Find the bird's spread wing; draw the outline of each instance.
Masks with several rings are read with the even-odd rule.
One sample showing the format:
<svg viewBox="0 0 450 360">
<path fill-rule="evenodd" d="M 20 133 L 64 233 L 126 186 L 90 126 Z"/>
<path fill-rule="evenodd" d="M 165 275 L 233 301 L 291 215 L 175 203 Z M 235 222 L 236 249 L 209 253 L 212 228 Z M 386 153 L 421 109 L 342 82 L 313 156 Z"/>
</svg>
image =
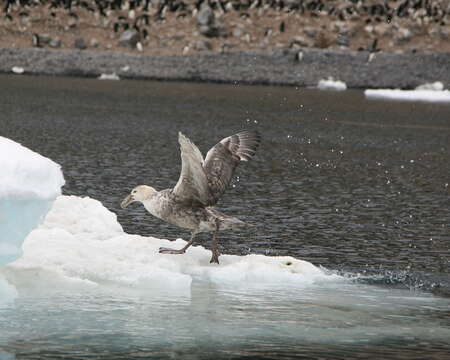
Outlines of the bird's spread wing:
<svg viewBox="0 0 450 360">
<path fill-rule="evenodd" d="M 243 131 L 229 137 L 225 138 L 208 151 L 203 165 L 208 181 L 210 193 L 213 199 L 211 205 L 216 203 L 220 197 L 225 191 L 231 180 L 235 169 L 241 161 L 248 161 L 253 157 L 258 147 L 261 140 L 259 133 L 255 131 Z"/>
<path fill-rule="evenodd" d="M 209 205 L 211 202 L 211 196 L 208 184 L 208 180 L 203 167 L 203 157 L 199 149 L 185 136 L 180 131 L 179 136 L 179 141 L 181 153 L 182 164 L 181 173 L 178 181 L 173 190 L 173 194 L 177 196 L 182 202 L 190 203 L 194 204 L 199 203 L 205 206 Z"/>
</svg>

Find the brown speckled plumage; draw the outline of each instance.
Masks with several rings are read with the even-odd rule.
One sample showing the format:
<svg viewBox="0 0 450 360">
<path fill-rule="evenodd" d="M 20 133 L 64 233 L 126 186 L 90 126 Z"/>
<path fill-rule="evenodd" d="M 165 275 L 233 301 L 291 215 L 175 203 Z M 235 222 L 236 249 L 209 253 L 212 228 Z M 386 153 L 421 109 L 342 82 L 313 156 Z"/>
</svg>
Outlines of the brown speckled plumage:
<svg viewBox="0 0 450 360">
<path fill-rule="evenodd" d="M 261 140 L 259 134 L 255 131 L 244 131 L 225 138 L 208 151 L 205 160 L 198 148 L 183 134 L 179 132 L 179 140 L 181 152 L 182 166 L 180 177 L 174 188 L 158 191 L 146 185 L 137 186 L 122 203 L 122 208 L 134 201 L 141 201 L 146 209 L 153 215 L 165 221 L 191 231 L 191 239 L 183 249 L 177 250 L 161 248 L 159 252 L 175 254 L 184 253 L 193 242 L 195 235 L 200 232 L 214 231 L 213 242 L 213 255 L 211 262 L 218 262 L 219 251 L 217 241 L 217 231 L 225 229 L 233 229 L 245 225 L 245 223 L 236 218 L 228 216 L 213 208 L 225 191 L 229 184 L 236 168 L 241 161 L 248 161 L 253 157 Z"/>
</svg>

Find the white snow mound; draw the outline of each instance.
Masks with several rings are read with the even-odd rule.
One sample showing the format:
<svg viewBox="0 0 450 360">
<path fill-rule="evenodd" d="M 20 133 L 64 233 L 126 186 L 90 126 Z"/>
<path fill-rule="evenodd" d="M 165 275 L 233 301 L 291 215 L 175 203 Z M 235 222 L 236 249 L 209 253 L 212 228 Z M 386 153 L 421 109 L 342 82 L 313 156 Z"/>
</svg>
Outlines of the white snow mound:
<svg viewBox="0 0 450 360">
<path fill-rule="evenodd" d="M 65 182 L 59 165 L 47 158 L 7 138 L 0 136 L 0 164 L 1 168 L 0 185 L 0 198 L 28 199 L 33 198 L 48 200 L 52 200 L 61 194 L 61 188 Z"/>
<path fill-rule="evenodd" d="M 444 86 L 442 82 L 436 81 L 438 82 L 431 83 L 427 83 L 420 85 L 415 88 L 415 90 L 429 90 L 440 91 L 444 90 Z"/>
<path fill-rule="evenodd" d="M 296 285 L 304 286 L 316 282 L 339 279 L 338 275 L 329 275 L 309 262 L 303 261 L 290 257 L 271 257 L 260 255 L 236 256 L 223 254 L 220 258 L 220 265 L 210 264 L 211 252 L 200 246 L 191 247 L 184 255 L 158 254 L 159 247 L 181 248 L 186 242 L 180 239 L 173 242 L 167 240 L 128 234 L 123 231 L 114 214 L 105 208 L 99 201 L 87 197 L 59 196 L 55 202 L 44 223 L 27 237 L 23 247 L 24 253 L 20 259 L 6 266 L 3 272 L 6 279 L 17 287 L 19 293 L 33 288 L 44 288 L 49 291 L 69 287 L 83 287 L 94 288 L 99 286 L 135 288 L 141 290 L 177 290 L 189 295 L 192 281 L 205 281 L 220 286 L 234 286 L 275 285 L 279 286 Z"/>
<path fill-rule="evenodd" d="M 345 82 L 337 80 L 335 80 L 331 77 L 327 78 L 329 79 L 321 79 L 318 83 L 317 87 L 321 90 L 342 91 L 347 89 L 347 86 Z"/>
<path fill-rule="evenodd" d="M 120 80 L 120 78 L 116 73 L 112 73 L 108 74 L 107 73 L 103 73 L 97 78 L 100 80 Z"/>
</svg>

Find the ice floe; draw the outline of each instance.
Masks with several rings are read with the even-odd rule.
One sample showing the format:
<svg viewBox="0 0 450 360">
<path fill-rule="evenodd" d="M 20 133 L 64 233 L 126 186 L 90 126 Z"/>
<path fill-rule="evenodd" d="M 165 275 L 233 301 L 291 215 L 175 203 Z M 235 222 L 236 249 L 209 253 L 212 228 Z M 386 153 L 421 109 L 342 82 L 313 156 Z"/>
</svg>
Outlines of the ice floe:
<svg viewBox="0 0 450 360">
<path fill-rule="evenodd" d="M 52 203 L 61 192 L 61 188 L 64 183 L 64 179 L 59 165 L 47 158 L 7 138 L 0 137 L 0 165 L 2 173 L 0 177 L 0 266 L 21 256 L 21 246 L 26 237 L 41 221 L 51 207 Z"/>
<path fill-rule="evenodd" d="M 11 71 L 16 74 L 23 74 L 25 70 L 23 67 L 15 66 L 11 68 Z"/>
<path fill-rule="evenodd" d="M 331 275 L 310 263 L 290 257 L 272 257 L 260 255 L 237 256 L 233 255 L 222 255 L 220 265 L 209 264 L 211 253 L 201 246 L 191 247 L 186 254 L 180 255 L 159 254 L 158 250 L 160 246 L 178 248 L 186 243 L 180 238 L 173 242 L 163 239 L 128 234 L 124 232 L 114 213 L 105 208 L 99 201 L 87 197 L 59 196 L 43 223 L 28 236 L 23 246 L 24 256 L 2 269 L 6 279 L 17 287 L 19 292 L 31 289 L 95 288 L 104 286 L 139 289 L 145 291 L 173 291 L 189 295 L 192 281 L 202 281 L 218 286 L 244 287 L 251 286 L 306 286 L 314 283 L 339 279 L 338 275 Z"/>
<path fill-rule="evenodd" d="M 388 89 L 367 89 L 364 93 L 368 99 L 382 99 L 404 101 L 433 102 L 450 102 L 450 90 L 444 90 L 444 85 L 440 82 L 435 82 L 433 83 L 428 83 L 417 86 L 414 90 Z"/>
<path fill-rule="evenodd" d="M 105 74 L 101 74 L 98 78 L 100 80 L 120 80 L 120 78 L 116 73 L 112 73 L 108 74 L 104 73 Z"/>
<path fill-rule="evenodd" d="M 22 253 L 22 244 L 29 233 L 39 224 L 50 209 L 53 202 L 61 193 L 61 188 L 64 183 L 64 179 L 59 165 L 35 152 L 7 138 L 0 137 L 0 166 L 1 170 L 0 183 L 0 266 L 18 259 Z M 0 298 L 2 303 L 15 295 L 15 289 L 3 279 L 0 273 Z"/>
<path fill-rule="evenodd" d="M 327 78 L 329 79 L 321 79 L 318 83 L 317 87 L 321 90 L 342 91 L 347 89 L 347 86 L 345 82 L 337 80 L 335 80 L 331 77 Z"/>
</svg>

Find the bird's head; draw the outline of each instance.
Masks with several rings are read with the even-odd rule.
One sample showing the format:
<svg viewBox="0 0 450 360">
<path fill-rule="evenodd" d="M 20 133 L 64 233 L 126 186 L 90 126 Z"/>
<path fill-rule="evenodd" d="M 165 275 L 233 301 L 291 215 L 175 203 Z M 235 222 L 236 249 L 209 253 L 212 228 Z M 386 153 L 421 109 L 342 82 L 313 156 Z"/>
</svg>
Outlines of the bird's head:
<svg viewBox="0 0 450 360">
<path fill-rule="evenodd" d="M 152 187 L 145 185 L 140 185 L 136 187 L 135 187 L 127 197 L 121 202 L 121 206 L 122 208 L 126 208 L 130 203 L 137 201 L 142 202 L 151 198 L 157 191 Z"/>
</svg>

